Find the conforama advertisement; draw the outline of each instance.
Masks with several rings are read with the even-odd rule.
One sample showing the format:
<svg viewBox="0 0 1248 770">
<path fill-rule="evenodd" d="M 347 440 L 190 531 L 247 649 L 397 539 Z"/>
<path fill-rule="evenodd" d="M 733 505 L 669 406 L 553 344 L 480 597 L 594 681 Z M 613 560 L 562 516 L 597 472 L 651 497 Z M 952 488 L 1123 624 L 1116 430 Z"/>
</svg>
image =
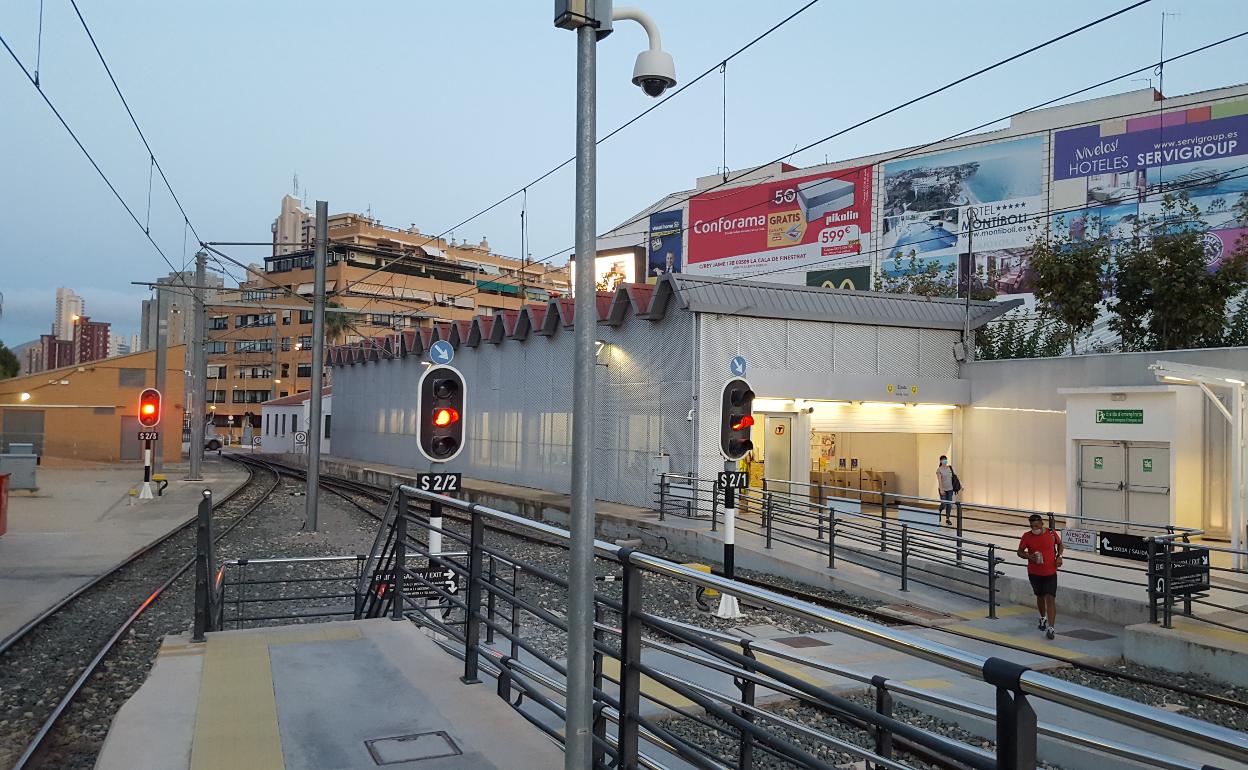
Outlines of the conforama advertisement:
<svg viewBox="0 0 1248 770">
<path fill-rule="evenodd" d="M 858 167 L 742 187 L 713 191 L 691 198 L 686 273 L 708 275 L 755 276 L 764 281 L 804 283 L 807 270 L 837 267 L 860 262 L 864 241 L 871 228 L 871 167 Z"/>
</svg>

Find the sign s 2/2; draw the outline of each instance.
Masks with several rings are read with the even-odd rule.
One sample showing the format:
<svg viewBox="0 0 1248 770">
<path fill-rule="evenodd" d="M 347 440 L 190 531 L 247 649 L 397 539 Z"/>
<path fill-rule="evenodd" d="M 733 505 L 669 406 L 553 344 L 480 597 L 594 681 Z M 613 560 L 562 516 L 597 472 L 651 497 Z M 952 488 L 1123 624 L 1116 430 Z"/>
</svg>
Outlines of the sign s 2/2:
<svg viewBox="0 0 1248 770">
<path fill-rule="evenodd" d="M 461 491 L 462 473 L 420 473 L 415 476 L 414 486 L 422 491 L 446 494 L 457 493 Z"/>
</svg>

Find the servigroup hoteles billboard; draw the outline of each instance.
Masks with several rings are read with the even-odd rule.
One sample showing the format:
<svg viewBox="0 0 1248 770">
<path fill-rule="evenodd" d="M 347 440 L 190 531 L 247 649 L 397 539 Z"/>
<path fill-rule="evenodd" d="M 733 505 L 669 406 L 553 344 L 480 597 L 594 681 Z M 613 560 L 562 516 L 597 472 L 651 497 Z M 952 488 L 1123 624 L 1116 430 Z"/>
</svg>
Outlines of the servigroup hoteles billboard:
<svg viewBox="0 0 1248 770">
<path fill-rule="evenodd" d="M 746 277 L 756 274 L 761 280 L 784 281 L 782 274 L 790 273 L 791 282 L 804 283 L 806 270 L 833 267 L 856 261 L 864 249 L 863 243 L 871 229 L 872 170 L 869 165 L 703 193 L 689 200 L 690 224 L 685 271 L 694 274 Z"/>
</svg>

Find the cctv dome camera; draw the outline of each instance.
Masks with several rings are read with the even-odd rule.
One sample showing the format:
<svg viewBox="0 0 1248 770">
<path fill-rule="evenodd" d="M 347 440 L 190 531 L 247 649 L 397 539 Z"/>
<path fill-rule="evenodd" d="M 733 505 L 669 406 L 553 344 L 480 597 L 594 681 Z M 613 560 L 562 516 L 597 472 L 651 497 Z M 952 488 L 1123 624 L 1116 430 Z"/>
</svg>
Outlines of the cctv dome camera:
<svg viewBox="0 0 1248 770">
<path fill-rule="evenodd" d="M 638 55 L 635 65 L 632 81 L 635 85 L 640 86 L 647 95 L 654 98 L 661 96 L 666 90 L 676 84 L 673 58 L 665 51 L 652 49 L 644 51 Z"/>
</svg>

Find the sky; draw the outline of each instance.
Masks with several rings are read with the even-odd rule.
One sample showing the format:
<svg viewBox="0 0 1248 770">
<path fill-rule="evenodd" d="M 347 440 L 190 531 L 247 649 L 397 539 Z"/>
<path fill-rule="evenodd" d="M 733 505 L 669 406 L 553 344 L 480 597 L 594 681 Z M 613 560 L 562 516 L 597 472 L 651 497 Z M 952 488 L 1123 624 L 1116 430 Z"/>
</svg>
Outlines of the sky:
<svg viewBox="0 0 1248 770">
<path fill-rule="evenodd" d="M 488 0 L 473 3 L 382 0 L 365 3 L 222 0 L 214 3 L 78 0 L 79 7 L 194 228 L 206 241 L 264 241 L 296 173 L 308 200 L 327 199 L 331 212 L 367 211 L 388 225 L 441 232 L 530 182 L 574 153 L 575 34 L 552 27 L 553 3 Z M 822 0 L 736 58 L 599 147 L 597 231 L 606 231 L 670 192 L 690 189 L 697 177 L 740 168 L 771 162 L 824 136 L 1131 3 L 1077 0 L 862 3 Z M 129 282 L 155 280 L 171 269 L 103 182 L 12 59 L 0 49 L 0 339 L 13 346 L 48 331 L 56 286 L 69 286 L 85 297 L 87 314 L 125 333 L 137 331 L 144 289 Z M 1248 29 L 1248 5 L 1239 0 L 1156 1 L 788 159 L 801 167 L 931 141 L 1158 61 L 1162 12 L 1168 56 Z M 150 160 L 68 0 L 44 0 L 42 46 L 38 52 L 39 0 L 0 3 L 0 34 L 32 73 L 38 56 L 40 85 L 173 265 L 193 259 L 195 240 L 157 175 L 148 204 Z M 678 82 L 688 82 L 800 7 L 805 0 L 644 0 L 676 62 Z M 630 80 L 634 58 L 646 45 L 641 27 L 626 21 L 598 46 L 598 133 L 602 136 L 653 104 Z M 572 244 L 572 164 L 527 190 L 530 253 L 540 261 Z M 1244 82 L 1248 37 L 1165 67 L 1165 92 L 1171 96 Z M 520 197 L 455 230 L 455 235 L 512 256 L 520 254 Z M 1142 80 L 1123 80 L 1079 97 L 1090 98 L 1149 86 Z M 242 262 L 261 262 L 268 249 L 239 247 L 228 251 Z"/>
</svg>

